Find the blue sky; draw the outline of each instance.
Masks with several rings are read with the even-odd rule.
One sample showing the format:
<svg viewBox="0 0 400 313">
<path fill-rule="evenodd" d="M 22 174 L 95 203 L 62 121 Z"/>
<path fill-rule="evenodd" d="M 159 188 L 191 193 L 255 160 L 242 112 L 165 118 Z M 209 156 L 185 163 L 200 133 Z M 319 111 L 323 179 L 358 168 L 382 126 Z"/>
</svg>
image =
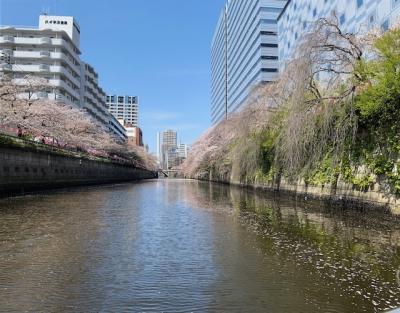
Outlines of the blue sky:
<svg viewBox="0 0 400 313">
<path fill-rule="evenodd" d="M 156 148 L 156 133 L 168 128 L 177 129 L 180 142 L 191 143 L 210 125 L 210 45 L 215 26 L 225 0 L 7 0 L 0 0 L 0 24 L 9 25 L 36 26 L 40 12 L 50 10 L 50 14 L 75 16 L 81 28 L 81 41 L 82 59 L 93 65 L 99 74 L 100 84 L 107 93 L 139 95 L 141 101 L 140 112 L 140 125 L 143 129 L 145 142 L 149 144 L 150 150 L 154 152 Z"/>
</svg>

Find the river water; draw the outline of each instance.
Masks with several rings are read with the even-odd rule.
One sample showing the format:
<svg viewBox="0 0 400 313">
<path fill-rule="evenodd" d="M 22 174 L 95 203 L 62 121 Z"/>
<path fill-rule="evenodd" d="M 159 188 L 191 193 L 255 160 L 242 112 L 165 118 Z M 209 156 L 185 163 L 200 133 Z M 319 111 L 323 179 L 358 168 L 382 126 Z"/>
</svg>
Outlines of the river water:
<svg viewBox="0 0 400 313">
<path fill-rule="evenodd" d="M 77 189 L 9 199 L 0 200 L 0 312 L 279 312 L 380 312 L 400 305 L 400 219 L 384 212 L 344 210 L 329 207 L 321 203 L 305 201 L 297 203 L 292 199 L 211 183 L 177 180 L 162 180 L 139 183 Z"/>
</svg>

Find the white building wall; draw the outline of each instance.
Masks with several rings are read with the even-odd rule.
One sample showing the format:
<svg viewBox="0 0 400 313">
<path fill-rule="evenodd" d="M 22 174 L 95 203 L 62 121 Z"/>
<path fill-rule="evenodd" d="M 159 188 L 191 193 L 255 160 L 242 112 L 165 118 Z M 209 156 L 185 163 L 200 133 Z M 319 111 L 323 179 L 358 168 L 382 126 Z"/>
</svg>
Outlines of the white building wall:
<svg viewBox="0 0 400 313">
<path fill-rule="evenodd" d="M 79 105 L 79 91 L 81 82 L 80 69 L 79 49 L 75 46 L 64 32 L 60 32 L 49 30 L 45 30 L 41 31 L 37 29 L 24 28 L 2 27 L 0 30 L 0 49 L 3 54 L 11 56 L 11 65 L 7 67 L 7 70 L 13 73 L 14 79 L 22 79 L 28 75 L 33 75 L 42 78 L 47 79 L 53 88 L 49 88 L 47 92 L 47 97 L 56 100 L 60 100 L 72 105 Z"/>
<path fill-rule="evenodd" d="M 181 143 L 180 142 L 178 149 L 179 157 L 181 158 L 185 158 L 185 160 L 188 156 L 189 148 L 187 144 Z"/>
<path fill-rule="evenodd" d="M 28 74 L 48 80 L 50 86 L 46 93 L 41 93 L 40 97 L 63 102 L 86 110 L 95 121 L 120 139 L 125 139 L 124 129 L 119 127 L 114 118 L 107 110 L 105 92 L 98 86 L 98 76 L 92 67 L 79 59 L 81 54 L 79 49 L 80 37 L 79 26 L 73 17 L 43 15 L 39 17 L 39 28 L 18 28 L 11 26 L 0 26 L 0 53 L 11 56 L 11 65 L 3 64 L 0 71 L 7 71 L 13 74 L 14 79 L 22 83 Z"/>
<path fill-rule="evenodd" d="M 69 16 L 55 16 L 41 15 L 39 18 L 39 29 L 42 30 L 49 29 L 59 31 L 65 31 L 71 39 L 75 46 L 79 47 L 80 43 L 80 28 L 74 18 Z"/>
</svg>

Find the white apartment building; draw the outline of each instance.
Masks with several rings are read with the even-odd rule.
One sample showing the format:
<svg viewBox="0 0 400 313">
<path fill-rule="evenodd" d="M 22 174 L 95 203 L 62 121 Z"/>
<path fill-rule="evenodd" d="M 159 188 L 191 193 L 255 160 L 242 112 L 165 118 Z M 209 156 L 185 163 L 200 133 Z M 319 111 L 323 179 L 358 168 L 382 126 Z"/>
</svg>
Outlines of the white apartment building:
<svg viewBox="0 0 400 313">
<path fill-rule="evenodd" d="M 187 159 L 189 151 L 189 146 L 187 144 L 181 143 L 180 143 L 178 147 L 179 158 L 186 159 Z"/>
<path fill-rule="evenodd" d="M 341 26 L 344 31 L 353 33 L 360 32 L 364 32 L 373 27 L 380 27 L 385 30 L 399 17 L 400 11 L 400 0 L 300 0 L 289 0 L 283 11 L 278 18 L 279 50 L 280 64 L 280 69 L 283 69 L 288 62 L 295 56 L 296 49 L 301 41 L 303 35 L 309 31 L 315 21 L 324 17 L 330 17 L 335 13 Z"/>
<path fill-rule="evenodd" d="M 91 66 L 80 59 L 80 30 L 79 26 L 73 17 L 63 16 L 54 16 L 40 15 L 38 28 L 5 26 L 0 27 L 0 51 L 3 55 L 10 56 L 11 64 L 5 63 L 1 65 L 0 71 L 12 73 L 14 79 L 20 83 L 24 83 L 24 79 L 29 75 L 46 79 L 50 86 L 46 92 L 38 94 L 39 97 L 52 99 L 84 109 L 89 113 L 91 117 L 120 140 L 126 140 L 125 130 L 107 110 L 106 95 L 98 84 L 98 75 Z"/>
<path fill-rule="evenodd" d="M 278 75 L 278 52 L 277 19 L 286 3 L 286 0 L 228 0 L 220 16 L 212 42 L 211 57 L 212 88 L 211 93 L 211 117 L 213 125 L 225 118 L 229 113 L 237 111 L 247 100 L 250 92 L 255 85 L 262 83 L 266 83 L 276 80 Z"/>
<path fill-rule="evenodd" d="M 115 116 L 118 120 L 122 120 L 125 122 L 122 124 L 128 124 L 134 127 L 138 127 L 138 121 L 139 101 L 138 97 L 134 96 L 111 95 L 107 95 L 107 105 L 109 112 Z"/>
</svg>

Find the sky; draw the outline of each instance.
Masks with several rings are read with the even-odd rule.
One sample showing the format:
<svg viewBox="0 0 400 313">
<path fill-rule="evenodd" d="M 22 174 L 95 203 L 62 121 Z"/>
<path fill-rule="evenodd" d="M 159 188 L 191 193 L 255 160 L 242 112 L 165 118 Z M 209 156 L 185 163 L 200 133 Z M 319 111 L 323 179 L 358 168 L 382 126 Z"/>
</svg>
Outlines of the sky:
<svg viewBox="0 0 400 313">
<path fill-rule="evenodd" d="M 92 65 L 99 74 L 99 84 L 108 94 L 137 95 L 140 101 L 139 125 L 142 129 L 145 143 L 149 144 L 151 152 L 155 152 L 157 132 L 172 128 L 178 132 L 178 141 L 191 144 L 210 126 L 210 79 L 210 46 L 215 27 L 222 8 L 226 0 L 9 0 L 0 0 L 0 25 L 37 26 L 39 16 L 43 11 L 53 15 L 75 16 L 81 29 L 81 43 L 82 59 Z"/>
</svg>

